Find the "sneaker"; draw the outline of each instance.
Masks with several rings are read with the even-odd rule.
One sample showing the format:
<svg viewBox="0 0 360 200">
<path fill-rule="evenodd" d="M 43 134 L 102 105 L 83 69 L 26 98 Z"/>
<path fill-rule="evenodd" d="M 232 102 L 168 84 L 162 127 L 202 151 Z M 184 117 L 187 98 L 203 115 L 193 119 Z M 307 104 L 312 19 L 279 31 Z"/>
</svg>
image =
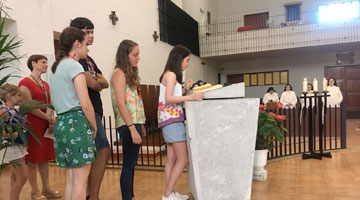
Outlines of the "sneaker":
<svg viewBox="0 0 360 200">
<path fill-rule="evenodd" d="M 177 198 L 176 199 L 174 192 L 170 193 L 170 195 L 168 197 L 162 196 L 162 200 L 181 200 Z"/>
<path fill-rule="evenodd" d="M 189 196 L 188 195 L 184 195 L 180 194 L 174 190 L 173 189 L 173 193 L 175 197 L 181 200 L 188 200 L 189 198 Z"/>
<path fill-rule="evenodd" d="M 61 197 L 61 193 L 58 191 L 51 190 L 50 188 L 43 190 L 42 193 L 45 197 L 50 198 L 59 198 Z"/>
</svg>

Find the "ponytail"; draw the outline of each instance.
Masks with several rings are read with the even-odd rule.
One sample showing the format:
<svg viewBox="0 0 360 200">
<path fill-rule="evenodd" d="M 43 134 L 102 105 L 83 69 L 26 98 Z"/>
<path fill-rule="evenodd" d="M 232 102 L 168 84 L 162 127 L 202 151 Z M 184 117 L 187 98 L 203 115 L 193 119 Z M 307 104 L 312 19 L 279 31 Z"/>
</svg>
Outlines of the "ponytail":
<svg viewBox="0 0 360 200">
<path fill-rule="evenodd" d="M 64 29 L 60 35 L 59 40 L 60 38 L 60 53 L 56 60 L 53 64 L 51 68 L 52 73 L 55 73 L 58 65 L 63 58 L 68 56 L 73 47 L 73 43 L 76 41 L 82 42 L 85 38 L 85 33 L 79 29 L 74 27 L 68 27 Z"/>
</svg>

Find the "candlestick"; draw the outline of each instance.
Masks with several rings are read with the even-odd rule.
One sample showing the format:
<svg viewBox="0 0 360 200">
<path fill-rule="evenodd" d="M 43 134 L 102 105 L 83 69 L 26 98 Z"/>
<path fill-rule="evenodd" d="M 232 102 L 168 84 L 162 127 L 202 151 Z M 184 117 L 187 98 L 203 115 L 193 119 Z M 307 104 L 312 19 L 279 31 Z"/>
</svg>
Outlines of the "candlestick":
<svg viewBox="0 0 360 200">
<path fill-rule="evenodd" d="M 324 78 L 323 81 L 323 91 L 327 92 L 325 91 L 327 91 L 327 86 L 328 82 L 326 78 Z"/>
<path fill-rule="evenodd" d="M 307 83 L 307 78 L 304 78 L 303 83 L 303 92 L 306 93 L 307 91 L 307 87 L 308 81 Z"/>
<path fill-rule="evenodd" d="M 313 84 L 313 88 L 314 92 L 317 92 L 318 90 L 318 80 L 315 78 L 314 77 Z"/>
</svg>

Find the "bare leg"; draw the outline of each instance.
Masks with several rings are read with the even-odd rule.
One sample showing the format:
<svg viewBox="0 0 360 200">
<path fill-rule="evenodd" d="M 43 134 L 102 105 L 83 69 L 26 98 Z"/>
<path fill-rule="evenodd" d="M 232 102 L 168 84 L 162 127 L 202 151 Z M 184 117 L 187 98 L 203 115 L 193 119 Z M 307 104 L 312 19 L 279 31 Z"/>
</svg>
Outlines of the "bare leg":
<svg viewBox="0 0 360 200">
<path fill-rule="evenodd" d="M 27 165 L 27 170 L 28 180 L 30 184 L 32 189 L 31 192 L 33 194 L 39 192 L 40 192 L 37 182 L 36 169 L 36 164 L 30 164 L 32 163 L 28 164 Z"/>
<path fill-rule="evenodd" d="M 167 185 L 169 181 L 171 171 L 172 171 L 174 165 L 176 160 L 176 156 L 173 148 L 171 143 L 168 143 L 167 146 L 167 157 L 165 169 L 165 176 L 166 180 L 165 185 Z"/>
<path fill-rule="evenodd" d="M 17 162 L 22 166 L 12 167 L 11 168 L 11 173 L 12 179 L 14 175 L 14 182 L 11 186 L 10 195 L 10 200 L 19 200 L 20 193 L 23 187 L 26 182 L 27 178 L 26 174 L 26 170 L 25 163 L 23 159 L 22 159 Z"/>
<path fill-rule="evenodd" d="M 72 168 L 73 174 L 72 181 L 72 185 L 71 200 L 81 200 L 86 198 L 86 189 L 88 177 L 90 172 L 91 164 L 89 164 L 76 168 Z"/>
<path fill-rule="evenodd" d="M 177 181 L 182 173 L 184 169 L 188 163 L 188 158 L 186 142 L 175 142 L 177 143 L 172 143 L 172 146 L 174 150 L 176 156 L 176 160 L 175 164 L 172 169 L 170 173 L 170 175 L 166 188 L 164 195 L 165 197 L 169 196 L 171 192 L 172 192 Z"/>
<path fill-rule="evenodd" d="M 92 163 L 88 184 L 88 189 L 90 197 L 91 200 L 98 200 L 99 198 L 99 193 L 101 184 L 104 174 L 107 162 L 110 157 L 110 149 L 108 146 L 97 151 L 98 155 L 97 159 Z"/>
<path fill-rule="evenodd" d="M 42 182 L 43 190 L 45 189 L 49 189 L 50 188 L 49 183 L 49 166 L 47 161 L 45 162 L 39 163 L 38 166 L 38 171 L 39 171 Z"/>
<path fill-rule="evenodd" d="M 73 173 L 73 169 L 71 168 L 69 169 L 67 169 L 66 174 L 66 180 L 65 195 L 65 200 L 71 200 L 72 187 Z"/>
<path fill-rule="evenodd" d="M 16 179 L 15 173 L 14 175 L 12 168 L 14 167 L 11 167 L 10 170 L 10 184 L 11 188 L 15 183 Z"/>
</svg>

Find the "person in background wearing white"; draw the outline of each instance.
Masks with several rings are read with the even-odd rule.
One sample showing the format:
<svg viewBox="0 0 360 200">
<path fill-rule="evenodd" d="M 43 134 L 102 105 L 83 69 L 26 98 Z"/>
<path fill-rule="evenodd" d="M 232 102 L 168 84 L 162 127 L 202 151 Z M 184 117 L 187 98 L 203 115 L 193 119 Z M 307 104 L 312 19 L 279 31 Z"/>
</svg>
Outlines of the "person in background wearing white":
<svg viewBox="0 0 360 200">
<path fill-rule="evenodd" d="M 284 90 L 284 91 L 281 96 L 280 101 L 283 104 L 283 108 L 287 109 L 288 108 L 293 108 L 295 107 L 297 102 L 297 98 L 295 93 L 296 92 L 292 91 L 292 86 L 290 84 L 286 84 Z"/>
<path fill-rule="evenodd" d="M 310 82 L 307 86 L 307 92 L 306 94 L 308 98 L 309 97 L 314 95 L 313 89 L 313 86 Z M 303 98 L 300 98 L 300 100 L 302 108 L 304 108 L 305 107 L 305 103 Z M 310 104 L 309 103 L 309 99 L 307 98 L 306 105 L 306 108 L 308 108 Z M 316 99 L 312 98 L 312 107 L 316 106 L 315 105 L 315 100 Z M 304 96 L 304 94 L 301 94 L 301 96 Z"/>
<path fill-rule="evenodd" d="M 276 92 L 273 87 L 269 87 L 266 94 L 264 96 L 262 101 L 265 106 L 268 103 L 275 103 L 279 102 L 279 98 L 277 93 Z"/>
<path fill-rule="evenodd" d="M 343 98 L 342 94 L 339 87 L 337 86 L 335 78 L 330 78 L 328 82 L 328 86 L 327 89 L 329 95 L 331 95 L 327 97 L 327 103 L 328 107 L 336 107 L 334 106 L 340 107 L 340 103 L 342 102 Z"/>
</svg>

